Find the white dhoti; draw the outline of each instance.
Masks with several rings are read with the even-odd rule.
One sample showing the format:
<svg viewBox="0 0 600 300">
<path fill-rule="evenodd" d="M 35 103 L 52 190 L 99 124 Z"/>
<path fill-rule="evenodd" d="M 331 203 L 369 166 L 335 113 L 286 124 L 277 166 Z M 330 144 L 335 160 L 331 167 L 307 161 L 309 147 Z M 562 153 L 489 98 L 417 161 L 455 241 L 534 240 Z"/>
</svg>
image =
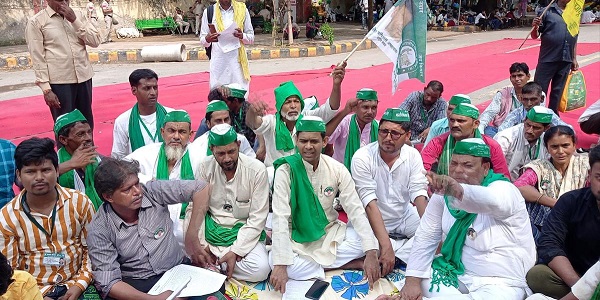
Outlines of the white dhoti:
<svg viewBox="0 0 600 300">
<path fill-rule="evenodd" d="M 249 253 L 238 262 L 236 262 L 232 277 L 238 280 L 253 282 L 259 282 L 268 278 L 271 268 L 268 262 L 268 254 L 264 243 L 259 242 Z"/>
<path fill-rule="evenodd" d="M 509 285 L 506 279 L 498 279 L 496 284 L 494 278 L 478 278 L 467 275 L 459 276 L 459 288 L 449 287 L 442 284 L 439 285 L 439 291 L 437 291 L 437 285 L 430 293 L 431 283 L 431 279 L 422 279 L 421 286 L 423 292 L 423 296 L 429 299 L 444 300 L 448 299 L 453 300 L 471 299 L 478 300 L 522 300 L 532 293 L 527 287 L 519 287 Z M 522 285 L 522 283 L 515 283 L 515 285 Z"/>
<path fill-rule="evenodd" d="M 395 239 L 389 238 L 396 257 L 407 263 L 412 247 L 413 238 L 420 223 L 420 219 L 416 207 L 410 206 L 406 212 L 401 220 L 400 224 L 395 228 L 391 229 L 388 228 L 388 232 L 391 234 L 399 234 L 404 235 L 408 238 L 404 239 Z"/>
</svg>

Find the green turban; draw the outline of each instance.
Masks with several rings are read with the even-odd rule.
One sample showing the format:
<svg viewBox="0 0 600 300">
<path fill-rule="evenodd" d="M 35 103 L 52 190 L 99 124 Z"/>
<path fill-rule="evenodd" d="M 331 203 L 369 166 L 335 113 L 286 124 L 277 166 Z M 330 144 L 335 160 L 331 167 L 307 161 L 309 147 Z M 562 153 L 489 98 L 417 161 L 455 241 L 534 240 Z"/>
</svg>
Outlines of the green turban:
<svg viewBox="0 0 600 300">
<path fill-rule="evenodd" d="M 551 124 L 553 115 L 552 110 L 542 106 L 536 106 L 534 107 L 528 111 L 526 116 L 530 121 L 543 124 Z"/>
<path fill-rule="evenodd" d="M 78 122 L 87 122 L 87 120 L 83 115 L 78 109 L 76 109 L 68 113 L 62 115 L 57 118 L 54 127 L 54 131 L 58 136 L 58 132 L 63 128 L 68 125 Z"/>
<path fill-rule="evenodd" d="M 410 122 L 410 117 L 408 111 L 399 109 L 400 108 L 388 108 L 384 113 L 381 119 L 381 121 L 385 120 L 399 123 L 400 122 Z"/>
<path fill-rule="evenodd" d="M 206 114 L 207 113 L 217 111 L 229 111 L 229 108 L 225 102 L 221 100 L 212 100 L 207 106 Z"/>
<path fill-rule="evenodd" d="M 229 84 L 225 86 L 230 90 L 230 96 L 236 98 L 245 99 L 245 96 L 247 92 L 241 85 L 234 83 L 233 84 Z"/>
<path fill-rule="evenodd" d="M 233 128 L 233 127 L 228 124 L 220 124 L 212 127 L 209 133 L 208 140 L 208 146 L 224 146 L 232 143 L 237 140 L 237 134 Z"/>
<path fill-rule="evenodd" d="M 169 122 L 186 122 L 191 124 L 191 119 L 189 115 L 186 111 L 182 110 L 174 110 L 172 111 L 167 113 L 165 116 L 163 125 Z"/>
<path fill-rule="evenodd" d="M 304 107 L 304 103 L 303 98 L 300 92 L 291 80 L 286 82 L 282 83 L 274 90 L 276 102 L 276 106 L 277 112 L 280 112 L 281 108 L 288 97 L 292 96 L 296 96 L 300 99 L 301 107 L 301 111 Z"/>
<path fill-rule="evenodd" d="M 456 107 L 452 112 L 452 114 L 455 114 L 464 116 L 469 117 L 474 119 L 478 119 L 479 117 L 479 111 L 476 107 L 471 104 L 465 103 L 461 103 L 456 106 Z"/>
<path fill-rule="evenodd" d="M 321 118 L 313 116 L 305 116 L 297 121 L 295 126 L 298 133 L 299 132 L 326 132 L 326 128 L 325 124 Z"/>
<path fill-rule="evenodd" d="M 491 157 L 490 150 L 489 146 L 480 138 L 469 138 L 456 142 L 455 147 L 452 154 L 468 155 L 478 157 L 482 157 L 489 158 Z"/>
<path fill-rule="evenodd" d="M 471 100 L 469 96 L 462 94 L 457 94 L 453 96 L 452 96 L 449 102 L 450 105 L 455 105 L 455 106 L 460 104 L 463 103 L 471 104 Z"/>
<path fill-rule="evenodd" d="M 356 97 L 358 100 L 377 101 L 378 101 L 377 93 L 375 90 L 367 88 L 364 88 L 356 92 Z"/>
</svg>

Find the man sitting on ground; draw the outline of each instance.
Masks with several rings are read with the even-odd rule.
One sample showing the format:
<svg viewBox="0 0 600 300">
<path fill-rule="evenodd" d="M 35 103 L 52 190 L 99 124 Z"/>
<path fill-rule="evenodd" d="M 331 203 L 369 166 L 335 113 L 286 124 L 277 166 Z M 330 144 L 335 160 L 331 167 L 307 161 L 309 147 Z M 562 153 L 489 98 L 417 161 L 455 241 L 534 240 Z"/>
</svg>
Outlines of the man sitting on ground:
<svg viewBox="0 0 600 300">
<path fill-rule="evenodd" d="M 379 248 L 370 226 L 364 209 L 356 192 L 354 183 L 348 170 L 339 162 L 320 153 L 327 143 L 325 124 L 320 118 L 307 116 L 296 122 L 296 144 L 299 151 L 295 154 L 283 157 L 275 161 L 276 171 L 273 192 L 273 246 L 268 258 L 273 270 L 270 280 L 275 290 L 285 293 L 287 279 L 304 280 L 315 278 L 325 279 L 324 269 L 348 267 L 364 269 L 370 286 L 380 278 L 380 268 L 376 252 Z M 332 205 L 338 191 L 341 206 L 346 211 L 354 229 L 338 220 L 338 214 Z M 364 262 L 356 260 L 365 256 Z"/>
<path fill-rule="evenodd" d="M 172 222 L 169 217 L 168 205 L 192 201 L 203 216 L 208 206 L 208 192 L 207 183 L 200 181 L 169 181 L 165 180 L 151 181 L 144 185 L 138 179 L 139 165 L 136 161 L 129 161 L 106 158 L 100 164 L 95 174 L 96 190 L 104 201 L 89 226 L 89 234 L 87 239 L 95 284 L 103 298 L 122 299 L 144 299 L 149 291 L 165 272 L 184 261 L 184 252 L 178 244 L 172 231 Z M 160 299 L 164 299 L 172 293 L 168 291 L 156 296 Z M 204 257 L 208 261 L 210 257 Z"/>
<path fill-rule="evenodd" d="M 462 94 L 453 95 L 448 103 L 448 106 L 446 110 L 446 117 L 435 121 L 432 124 L 424 144 L 425 147 L 433 138 L 450 131 L 449 123 L 449 119 L 452 112 L 458 104 L 463 103 L 471 104 L 471 100 L 469 96 Z"/>
<path fill-rule="evenodd" d="M 447 104 L 441 96 L 444 90 L 442 83 L 436 80 L 434 80 L 429 82 L 423 91 L 417 91 L 410 93 L 404 101 L 399 107 L 400 109 L 408 111 L 411 119 L 411 127 L 410 131 L 412 140 L 416 143 L 421 143 L 425 141 L 431 126 L 434 121 L 444 118 L 447 106 Z"/>
<path fill-rule="evenodd" d="M 292 15 L 291 19 L 293 39 L 297 39 L 299 35 L 300 29 L 299 25 L 295 22 L 294 21 L 293 17 Z M 284 39 L 286 39 L 286 41 L 289 37 L 289 27 L 287 21 L 286 22 L 283 28 L 284 34 Z"/>
<path fill-rule="evenodd" d="M 189 225 L 186 236 L 186 250 L 195 261 L 195 253 L 204 252 L 219 258 L 218 264 L 226 263 L 226 275 L 242 281 L 259 282 L 265 280 L 271 271 L 268 261 L 267 251 L 264 242 L 266 235 L 264 229 L 269 209 L 269 186 L 266 168 L 260 161 L 240 153 L 240 142 L 234 128 L 227 124 L 222 124 L 213 126 L 209 134 L 209 142 L 213 155 L 200 164 L 197 177 L 211 184 L 208 214 L 202 215 L 198 212 L 193 214 L 196 219 L 187 218 Z"/>
<path fill-rule="evenodd" d="M 77 299 L 85 291 L 92 280 L 92 276 L 86 240 L 88 223 L 92 220 L 94 213 L 93 205 L 87 196 L 79 191 L 62 187 L 58 183 L 58 157 L 54 149 L 54 142 L 47 138 L 31 138 L 20 143 L 15 152 L 15 159 L 18 178 L 25 188 L 0 211 L 0 243 L 2 251 L 14 269 L 26 271 L 34 276 L 45 299 Z"/>
<path fill-rule="evenodd" d="M 425 176 L 422 160 L 418 151 L 414 148 L 405 144 L 410 138 L 410 120 L 408 112 L 395 108 L 391 108 L 386 110 L 380 121 L 378 131 L 379 139 L 358 150 L 352 160 L 352 177 L 355 182 L 357 192 L 365 208 L 367 216 L 380 245 L 380 256 L 379 260 L 382 267 L 382 275 L 386 275 L 394 269 L 396 257 L 405 262 L 408 260 L 412 243 L 411 239 L 414 235 L 419 225 L 420 219 L 427 205 L 427 180 Z"/>
</svg>

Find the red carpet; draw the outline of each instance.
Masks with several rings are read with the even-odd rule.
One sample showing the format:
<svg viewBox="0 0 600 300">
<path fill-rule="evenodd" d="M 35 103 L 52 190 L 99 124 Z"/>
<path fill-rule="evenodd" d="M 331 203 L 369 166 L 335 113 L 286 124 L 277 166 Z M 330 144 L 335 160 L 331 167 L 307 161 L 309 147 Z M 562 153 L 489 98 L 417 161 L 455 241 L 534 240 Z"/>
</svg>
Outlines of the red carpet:
<svg viewBox="0 0 600 300">
<path fill-rule="evenodd" d="M 426 80 L 440 80 L 445 86 L 444 96 L 448 98 L 455 93 L 470 93 L 507 78 L 509 65 L 515 61 L 526 62 L 533 70 L 537 62 L 539 47 L 526 48 L 540 43 L 537 41 L 528 41 L 520 51 L 504 53 L 517 49 L 522 40 L 506 39 L 429 55 L 427 57 Z M 48 109 L 40 96 L 36 96 L 0 102 L 0 122 L 2 126 L 2 138 L 10 139 L 16 143 L 32 136 L 51 136 L 52 123 Z M 207 100 L 209 74 L 205 72 L 192 74 L 160 78 L 160 102 L 166 106 L 187 110 L 191 115 L 196 129 L 204 114 Z M 391 73 L 392 63 L 358 70 L 348 69 L 343 88 L 342 96 L 344 100 L 354 96 L 356 91 L 363 87 L 369 87 L 377 90 L 381 101 L 379 116 L 388 107 L 397 106 L 411 91 L 423 89 L 423 84 L 415 80 L 402 82 L 395 95 L 391 96 Z M 127 83 L 94 88 L 95 143 L 99 146 L 99 153 L 109 154 L 112 144 L 112 123 L 118 115 L 132 106 L 135 100 Z M 253 76 L 249 101 L 261 99 L 270 104 L 274 103 L 273 89 L 281 82 L 291 80 L 295 82 L 304 96 L 316 95 L 322 104 L 328 96 L 331 88 L 330 68 L 317 70 L 275 74 L 262 76 Z M 586 79 L 588 90 L 588 105 L 600 98 L 600 92 L 597 84 L 600 80 L 600 62 L 582 68 Z M 600 51 L 600 44 L 581 43 L 577 45 L 579 55 L 587 55 Z M 579 131 L 576 121 L 583 110 L 579 110 L 562 116 Z M 586 147 L 598 138 L 581 136 L 579 145 Z M 126 80 L 129 74 L 124 74 L 122 80 Z M 348 67 L 352 68 L 352 59 Z"/>
</svg>

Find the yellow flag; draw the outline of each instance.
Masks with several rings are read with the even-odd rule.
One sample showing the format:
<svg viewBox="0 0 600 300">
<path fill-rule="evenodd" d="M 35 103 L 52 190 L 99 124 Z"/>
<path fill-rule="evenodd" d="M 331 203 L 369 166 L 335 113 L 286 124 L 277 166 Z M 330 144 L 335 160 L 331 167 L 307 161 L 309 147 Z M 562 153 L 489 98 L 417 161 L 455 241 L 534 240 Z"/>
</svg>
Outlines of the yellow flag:
<svg viewBox="0 0 600 300">
<path fill-rule="evenodd" d="M 572 36 L 576 36 L 579 32 L 579 26 L 583 9 L 584 1 L 586 0 L 571 0 L 566 6 L 565 10 L 563 12 L 562 16 L 567 26 L 568 31 Z"/>
</svg>

